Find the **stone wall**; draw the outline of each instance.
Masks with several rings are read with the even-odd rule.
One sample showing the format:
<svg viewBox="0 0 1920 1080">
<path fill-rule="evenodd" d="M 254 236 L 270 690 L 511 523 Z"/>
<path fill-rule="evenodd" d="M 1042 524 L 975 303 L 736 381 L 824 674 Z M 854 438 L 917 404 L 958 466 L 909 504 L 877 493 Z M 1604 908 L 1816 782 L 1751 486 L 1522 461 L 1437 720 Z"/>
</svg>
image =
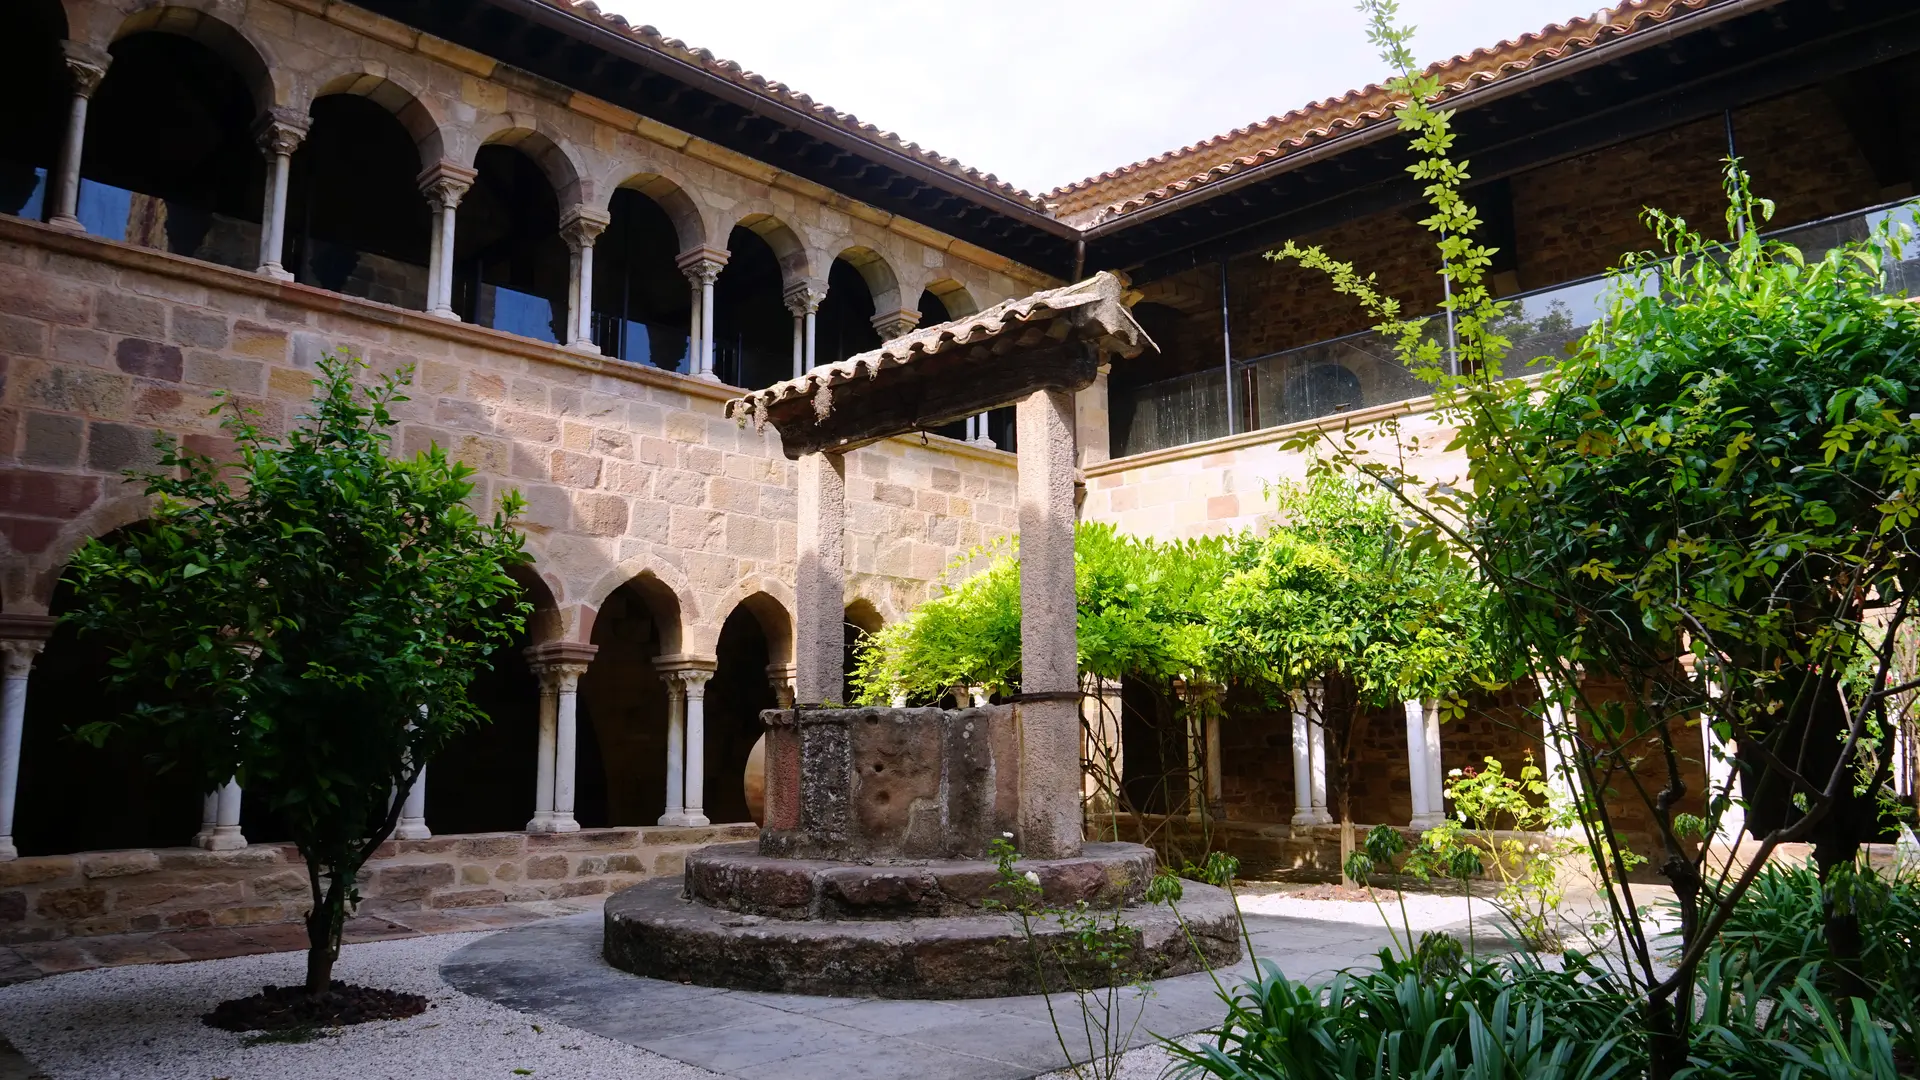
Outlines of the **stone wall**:
<svg viewBox="0 0 1920 1080">
<path fill-rule="evenodd" d="M 664 651 L 711 655 L 721 623 L 742 599 L 763 592 L 790 610 L 796 471 L 779 451 L 777 434 L 741 427 L 721 415 L 728 387 L 190 260 L 0 217 L 0 594 L 8 613 L 44 611 L 68 555 L 80 542 L 140 518 L 145 501 L 120 483 L 123 471 L 155 461 L 154 434 L 185 437 L 193 447 L 217 452 L 223 444 L 210 410 L 221 390 L 260 412 L 268 430 L 286 430 L 309 400 L 314 361 L 331 350 L 358 354 L 380 371 L 415 366 L 412 400 L 397 406 L 401 449 L 410 453 L 435 443 L 479 470 L 476 500 L 490 506 L 510 488 L 528 499 L 524 528 L 565 639 L 589 641 L 595 611 L 613 589 L 644 573 L 664 585 L 678 610 L 653 613 L 669 626 Z M 902 438 L 854 451 L 849 462 L 849 601 L 866 598 L 887 622 L 913 607 L 954 555 L 1013 530 L 1013 455 L 936 436 Z"/>
<path fill-rule="evenodd" d="M 311 904 L 304 862 L 291 844 L 262 844 L 223 853 L 184 847 L 29 857 L 0 863 L 0 944 L 155 930 L 285 923 L 301 921 Z M 599 896 L 652 877 L 681 873 L 687 853 L 709 844 L 753 839 L 758 829 L 747 825 L 702 828 L 611 828 L 556 834 L 494 833 L 387 842 L 363 869 L 358 880 L 364 914 L 487 906 L 513 902 Z"/>
</svg>

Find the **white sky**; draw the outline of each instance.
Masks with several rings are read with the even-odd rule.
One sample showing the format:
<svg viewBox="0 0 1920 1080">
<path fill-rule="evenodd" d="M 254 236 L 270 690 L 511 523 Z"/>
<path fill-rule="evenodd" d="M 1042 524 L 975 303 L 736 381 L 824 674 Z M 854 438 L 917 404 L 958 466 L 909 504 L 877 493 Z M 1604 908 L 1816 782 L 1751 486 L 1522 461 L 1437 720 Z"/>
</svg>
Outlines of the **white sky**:
<svg viewBox="0 0 1920 1080">
<path fill-rule="evenodd" d="M 601 6 L 795 88 L 827 104 L 1037 193 L 1376 81 L 1388 73 L 1364 38 L 1364 20 L 1346 0 L 1096 0 L 1082 4 L 1003 0 L 598 0 Z M 1427 63 L 1593 11 L 1597 0 L 1402 0 L 1402 20 L 1416 25 L 1415 54 Z"/>
</svg>

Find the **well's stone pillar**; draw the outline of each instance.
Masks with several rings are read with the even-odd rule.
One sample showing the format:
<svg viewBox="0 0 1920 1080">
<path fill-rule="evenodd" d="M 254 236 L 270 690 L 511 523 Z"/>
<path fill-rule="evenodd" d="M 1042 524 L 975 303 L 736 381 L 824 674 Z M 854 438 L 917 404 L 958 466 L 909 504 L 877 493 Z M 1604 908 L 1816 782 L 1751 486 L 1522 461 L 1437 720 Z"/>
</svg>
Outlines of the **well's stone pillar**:
<svg viewBox="0 0 1920 1080">
<path fill-rule="evenodd" d="M 419 188 L 428 201 L 433 216 L 433 227 L 430 239 L 428 286 L 425 309 L 428 314 L 457 321 L 459 317 L 452 305 L 452 282 L 457 224 L 456 211 L 461 200 L 477 177 L 476 170 L 443 160 L 424 170 L 417 179 Z"/>
<path fill-rule="evenodd" d="M 85 232 L 84 227 L 77 217 L 77 202 L 89 101 L 105 75 L 112 59 L 111 54 L 80 42 L 61 41 L 63 59 L 72 84 L 73 95 L 57 164 L 49 179 L 49 197 L 46 204 L 48 223 L 54 227 L 76 232 Z M 9 834 L 0 829 L 0 838 Z"/>
<path fill-rule="evenodd" d="M 610 222 L 608 213 L 586 206 L 576 206 L 568 209 L 561 219 L 560 230 L 570 254 L 568 313 L 566 343 L 567 348 L 598 354 L 600 350 L 592 338 L 593 256 L 595 240 Z"/>
<path fill-rule="evenodd" d="M 1029 858 L 1063 858 L 1078 854 L 1082 841 L 1079 693 L 1077 658 L 1077 606 L 1074 552 L 1076 476 L 1072 392 L 1041 389 L 1020 402 L 1017 408 L 1018 482 L 1022 633 L 1022 679 L 1018 713 L 1020 737 L 1020 849 Z"/>
<path fill-rule="evenodd" d="M 294 275 L 285 269 L 282 263 L 291 155 L 303 141 L 308 131 L 306 117 L 291 110 L 275 108 L 264 117 L 256 131 L 256 138 L 267 162 L 266 186 L 263 201 L 258 274 L 280 280 L 293 280 Z"/>
<path fill-rule="evenodd" d="M 18 852 L 13 838 L 28 680 L 32 664 L 43 648 L 54 626 L 54 618 L 35 615 L 0 615 L 0 862 L 17 858 Z"/>
<path fill-rule="evenodd" d="M 529 832 L 571 832 L 580 829 L 574 817 L 578 679 L 585 673 L 598 647 L 576 642 L 551 642 L 526 649 L 530 664 L 542 684 L 541 734 L 537 764 L 535 817 L 528 823 Z M 551 754 L 547 735 L 549 713 L 552 717 Z"/>
<path fill-rule="evenodd" d="M 844 550 L 845 508 L 845 461 L 841 454 L 819 453 L 804 455 L 798 462 L 795 664 L 795 692 L 797 703 L 810 707 L 840 700 L 844 693 L 843 671 L 845 591 Z"/>
</svg>

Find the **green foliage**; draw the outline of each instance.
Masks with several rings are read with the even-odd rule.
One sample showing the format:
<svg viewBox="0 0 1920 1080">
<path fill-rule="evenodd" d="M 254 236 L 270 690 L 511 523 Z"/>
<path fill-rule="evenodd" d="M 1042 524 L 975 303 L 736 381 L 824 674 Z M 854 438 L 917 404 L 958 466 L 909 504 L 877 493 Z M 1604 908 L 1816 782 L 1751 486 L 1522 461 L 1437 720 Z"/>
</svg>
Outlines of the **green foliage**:
<svg viewBox="0 0 1920 1080">
<path fill-rule="evenodd" d="M 1168 543 L 1119 535 L 1111 525 L 1081 522 L 1076 531 L 1076 575 L 1079 661 L 1081 672 L 1115 679 L 1128 674 L 1158 679 L 1182 676 L 1204 668 L 1207 640 L 1199 604 L 1220 579 L 1226 543 L 1218 539 Z M 1013 548 L 970 553 L 958 566 L 987 556 L 988 566 L 867 639 L 852 673 L 861 704 L 884 704 L 897 692 L 924 701 L 969 687 L 982 687 L 990 694 L 1009 694 L 1018 689 L 1020 656 L 1019 565 Z"/>
<path fill-rule="evenodd" d="M 1244 534 L 1227 550 L 1228 575 L 1207 603 L 1206 614 L 1213 638 L 1209 666 L 1216 674 L 1287 691 L 1337 672 L 1349 679 L 1366 705 L 1388 706 L 1412 699 L 1450 699 L 1492 669 L 1498 650 L 1493 637 L 1485 632 L 1486 593 L 1469 566 L 1433 551 L 1409 548 L 1401 542 L 1402 529 L 1388 497 L 1335 474 L 1320 472 L 1307 485 L 1280 484 L 1272 491 L 1280 525 L 1262 534 Z M 1450 706 L 1457 714 L 1465 705 L 1455 699 Z"/>
<path fill-rule="evenodd" d="M 1563 836 L 1578 820 L 1572 803 L 1549 785 L 1529 754 L 1517 777 L 1508 775 L 1497 758 L 1487 757 L 1483 769 L 1453 769 L 1446 784 L 1446 796 L 1464 827 L 1448 829 L 1449 842 L 1483 855 L 1483 867 L 1500 883 L 1496 903 L 1521 942 L 1532 948 L 1558 950 L 1561 941 L 1556 918 L 1565 897 L 1568 862 L 1584 845 Z M 1532 834 L 1525 840 L 1514 832 Z"/>
<path fill-rule="evenodd" d="M 407 372 L 357 388 L 353 362 L 330 357 L 320 361 L 313 409 L 283 438 L 266 433 L 229 398 L 218 408 L 239 460 L 225 465 L 178 447 L 168 447 L 157 471 L 138 477 L 157 504 L 147 525 L 83 547 L 70 566 L 80 604 L 65 617 L 112 652 L 112 680 L 137 706 L 126 716 L 89 722 L 78 733 L 91 741 L 130 739 L 210 790 L 232 777 L 269 801 L 307 861 L 316 905 L 309 927 L 316 957 L 335 949 L 358 867 L 392 831 L 404 794 L 429 759 L 459 733 L 487 719 L 466 696 L 471 678 L 521 625 L 525 609 L 506 569 L 527 559 L 511 522 L 521 503 L 510 493 L 489 522 L 467 506 L 475 491 L 471 471 L 436 447 L 407 461 L 389 457 L 393 405 L 406 401 Z"/>
</svg>

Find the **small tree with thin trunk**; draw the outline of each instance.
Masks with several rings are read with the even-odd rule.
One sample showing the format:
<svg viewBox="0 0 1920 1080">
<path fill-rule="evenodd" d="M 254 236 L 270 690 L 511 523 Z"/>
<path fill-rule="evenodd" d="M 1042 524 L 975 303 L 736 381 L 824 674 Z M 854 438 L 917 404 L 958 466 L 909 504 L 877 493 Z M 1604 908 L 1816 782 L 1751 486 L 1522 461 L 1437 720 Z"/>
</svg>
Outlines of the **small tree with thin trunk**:
<svg viewBox="0 0 1920 1080">
<path fill-rule="evenodd" d="M 455 736 L 487 718 L 466 696 L 471 679 L 521 626 L 527 609 L 507 571 L 527 559 L 512 521 L 522 505 L 516 492 L 506 493 L 489 522 L 475 514 L 473 470 L 433 448 L 406 460 L 390 456 L 394 405 L 405 401 L 410 368 L 356 386 L 357 361 L 331 357 L 320 361 L 313 407 L 284 438 L 267 433 L 229 396 L 215 408 L 238 456 L 225 466 L 180 446 L 167 446 L 159 470 L 129 478 L 156 500 L 150 523 L 111 542 L 94 540 L 77 553 L 69 570 L 80 603 L 66 618 L 110 648 L 113 679 L 136 704 L 126 715 L 83 723 L 76 734 L 96 744 L 123 738 L 143 747 L 157 768 L 184 772 L 208 791 L 234 777 L 277 810 L 306 863 L 312 896 L 306 992 L 326 993 L 361 867 L 394 830 L 403 800 L 429 760 Z"/>
</svg>

